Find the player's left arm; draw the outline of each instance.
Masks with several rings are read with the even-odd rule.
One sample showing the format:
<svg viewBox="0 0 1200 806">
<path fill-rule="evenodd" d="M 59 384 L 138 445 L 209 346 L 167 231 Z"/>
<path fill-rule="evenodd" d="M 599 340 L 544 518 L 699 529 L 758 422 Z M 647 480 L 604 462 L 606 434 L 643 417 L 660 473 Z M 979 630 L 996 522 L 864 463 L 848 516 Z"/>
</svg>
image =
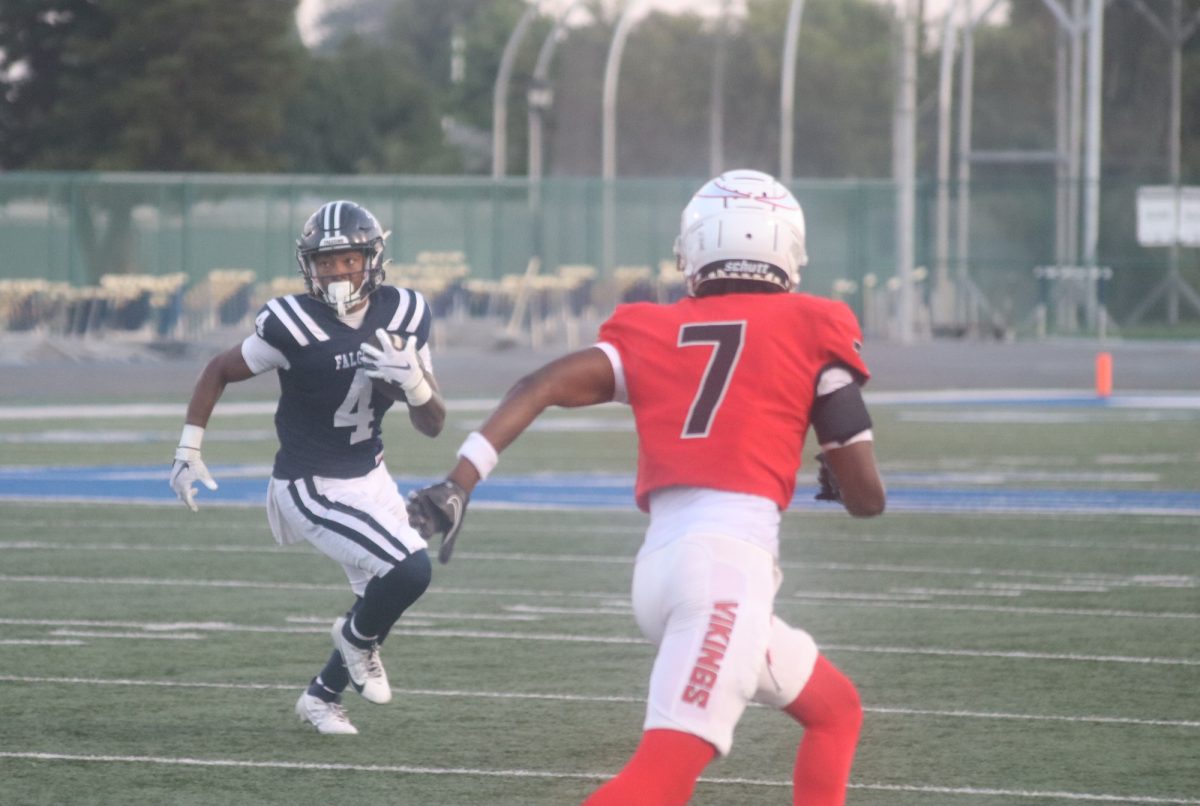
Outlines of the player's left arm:
<svg viewBox="0 0 1200 806">
<path fill-rule="evenodd" d="M 429 437 L 437 437 L 443 429 L 445 422 L 447 409 L 435 377 L 430 370 L 420 367 L 432 393 L 424 403 L 417 405 L 410 400 L 408 405 L 409 419 L 416 430 Z"/>
<path fill-rule="evenodd" d="M 872 440 L 864 440 L 839 447 L 824 448 L 823 454 L 839 489 L 841 503 L 848 513 L 856 517 L 872 517 L 882 514 L 886 505 L 886 493 L 876 460 Z"/>
<path fill-rule="evenodd" d="M 861 387 L 854 373 L 843 365 L 828 367 L 821 375 L 811 413 L 811 422 L 822 451 L 818 459 L 822 464 L 817 478 L 821 486 L 817 499 L 840 501 L 849 514 L 858 517 L 869 517 L 881 514 L 886 506 L 886 495 L 875 457 L 872 422 L 861 393 Z"/>
</svg>

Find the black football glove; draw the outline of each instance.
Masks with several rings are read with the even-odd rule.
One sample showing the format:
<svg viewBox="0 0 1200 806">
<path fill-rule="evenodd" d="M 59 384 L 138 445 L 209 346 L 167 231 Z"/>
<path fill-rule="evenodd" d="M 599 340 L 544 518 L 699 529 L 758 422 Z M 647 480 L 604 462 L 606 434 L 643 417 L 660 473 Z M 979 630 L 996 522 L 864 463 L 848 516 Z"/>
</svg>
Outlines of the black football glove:
<svg viewBox="0 0 1200 806">
<path fill-rule="evenodd" d="M 842 498 L 840 488 L 837 480 L 823 453 L 819 453 L 816 457 L 819 466 L 817 479 L 820 488 L 814 500 L 841 502 Z"/>
<path fill-rule="evenodd" d="M 454 548 L 455 540 L 463 522 L 469 496 L 461 486 L 449 478 L 439 483 L 410 493 L 407 504 L 407 510 L 410 524 L 428 542 L 436 534 L 443 534 L 438 554 L 439 563 L 449 563 Z"/>
</svg>

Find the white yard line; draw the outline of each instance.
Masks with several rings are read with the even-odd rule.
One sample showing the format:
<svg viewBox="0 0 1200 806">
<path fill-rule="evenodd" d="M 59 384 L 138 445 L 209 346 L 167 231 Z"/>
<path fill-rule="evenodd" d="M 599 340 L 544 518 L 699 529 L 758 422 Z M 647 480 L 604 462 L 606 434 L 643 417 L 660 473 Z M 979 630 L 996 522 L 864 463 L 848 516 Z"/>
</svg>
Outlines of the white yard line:
<svg viewBox="0 0 1200 806">
<path fill-rule="evenodd" d="M 1070 715 L 1030 714 L 944 709 L 923 709 L 864 705 L 865 712 L 884 715 L 930 717 L 971 720 L 991 720 L 1103 724 L 1200 729 L 1200 721 L 1133 718 L 1096 715 Z M 292 691 L 300 687 L 295 683 L 225 683 L 117 678 L 90 678 L 63 676 L 34 676 L 0 675 L 0 682 L 34 685 L 85 685 L 179 689 L 248 690 L 253 691 L 269 690 Z M 600 695 L 448 689 L 406 688 L 392 687 L 393 693 L 405 697 L 425 696 L 429 697 L 543 701 L 578 703 L 617 703 L 642 705 L 645 698 L 616 695 Z"/>
<path fill-rule="evenodd" d="M 128 764 L 231 768 L 278 769 L 301 771 L 353 771 L 394 774 L 532 779 L 547 779 L 601 781 L 610 777 L 612 773 L 584 772 L 561 772 L 521 769 L 491 769 L 456 767 L 449 768 L 403 765 L 260 761 L 237 759 L 206 759 L 185 757 L 81 754 L 0 751 L 0 758 L 48 762 L 87 763 L 121 763 Z M 917 794 L 952 794 L 966 796 L 1140 804 L 1165 804 L 1171 806 L 1196 806 L 1200 800 L 1184 798 L 1166 798 L 1144 795 L 1125 795 L 1063 791 L 1036 791 L 967 787 L 950 787 L 872 783 L 851 783 L 849 788 L 871 791 L 907 792 Z M 699 781 L 704 784 L 790 788 L 792 781 L 733 778 L 700 777 Z"/>
<path fill-rule="evenodd" d="M 1167 588 L 1178 589 L 1200 588 L 1200 578 L 1187 574 L 1121 574 L 1098 572 L 1061 571 L 875 563 L 811 562 L 781 562 L 780 567 L 785 570 L 815 570 L 854 573 L 876 573 L 1055 580 L 1059 591 L 1097 592 L 1110 587 Z M 159 551 L 270 554 L 279 554 L 280 548 L 273 545 L 258 547 L 214 546 L 145 546 L 121 543 L 101 544 L 78 544 L 31 541 L 0 542 L 0 550 L 36 550 Z M 554 553 L 462 551 L 457 555 L 462 559 L 492 562 L 519 562 L 632 566 L 634 557 L 606 554 L 590 555 Z M 1035 590 L 1033 583 L 1002 583 L 975 583 L 1009 588 L 1019 586 Z M 971 595 L 969 591 L 963 590 L 960 595 Z M 974 595 L 984 595 L 977 590 Z"/>
<path fill-rule="evenodd" d="M 1038 660 L 1094 663 L 1140 664 L 1158 666 L 1200 666 L 1200 659 L 1195 658 L 1080 654 L 1010 650 L 968 649 L 945 647 L 908 647 L 829 643 L 823 645 L 823 649 L 835 652 L 843 652 L 900 655 Z M 643 646 L 648 645 L 644 638 L 637 636 L 604 636 L 554 632 L 493 631 L 423 626 L 419 612 L 410 623 L 398 622 L 389 634 L 419 637 L 512 641 L 531 641 L 557 643 Z M 154 625 L 125 622 L 47 621 L 28 619 L 0 619 L 0 624 L 15 626 L 55 627 L 63 631 L 63 635 L 84 636 L 82 632 L 68 633 L 67 628 L 80 626 L 95 627 L 115 625 L 129 625 L 141 630 L 127 637 L 146 637 L 150 635 L 177 634 L 184 630 L 194 632 L 250 632 L 269 633 L 324 632 L 324 626 L 300 627 L 243 626 L 219 622 L 201 622 Z M 91 637 L 116 637 L 111 634 L 95 634 Z"/>
<path fill-rule="evenodd" d="M 885 593 L 808 592 L 799 591 L 777 597 L 777 604 L 832 605 L 916 609 L 949 612 L 981 612 L 1020 615 L 1060 615 L 1107 618 L 1131 618 L 1153 620 L 1200 620 L 1200 613 L 1173 611 L 1139 611 L 1093 608 L 1075 608 L 933 603 L 912 600 L 912 595 Z M 345 585 L 290 582 L 262 582 L 243 580 L 200 580 L 184 579 L 114 578 L 36 575 L 0 575 L 0 582 L 40 584 L 78 584 L 208 588 L 323 591 L 345 591 Z M 428 591 L 441 595 L 490 596 L 578 599 L 626 602 L 628 594 L 624 592 L 554 591 L 545 590 L 444 587 L 434 585 Z"/>
</svg>

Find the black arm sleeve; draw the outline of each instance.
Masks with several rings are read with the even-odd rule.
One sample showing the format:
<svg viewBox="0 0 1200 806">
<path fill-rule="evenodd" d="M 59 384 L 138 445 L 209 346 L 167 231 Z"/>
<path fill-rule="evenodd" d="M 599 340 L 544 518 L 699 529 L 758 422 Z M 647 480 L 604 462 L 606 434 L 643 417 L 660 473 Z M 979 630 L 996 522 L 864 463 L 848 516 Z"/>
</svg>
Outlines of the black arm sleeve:
<svg viewBox="0 0 1200 806">
<path fill-rule="evenodd" d="M 864 402 L 859 385 L 855 383 L 850 383 L 829 394 L 816 398 L 812 407 L 811 421 L 819 443 L 842 442 L 859 433 L 872 427 L 872 422 Z"/>
</svg>

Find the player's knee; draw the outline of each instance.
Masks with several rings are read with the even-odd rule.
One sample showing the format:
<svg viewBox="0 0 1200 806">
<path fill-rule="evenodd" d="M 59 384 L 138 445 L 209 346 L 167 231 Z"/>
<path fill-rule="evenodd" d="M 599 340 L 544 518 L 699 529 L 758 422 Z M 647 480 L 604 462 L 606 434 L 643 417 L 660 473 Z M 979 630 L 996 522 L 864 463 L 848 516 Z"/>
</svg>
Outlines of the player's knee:
<svg viewBox="0 0 1200 806">
<path fill-rule="evenodd" d="M 839 690 L 839 694 L 835 709 L 837 728 L 840 732 L 857 736 L 860 730 L 863 719 L 863 708 L 857 688 L 849 678 L 842 675 L 843 684 Z"/>
<path fill-rule="evenodd" d="M 414 553 L 396 565 L 387 573 L 374 579 L 369 585 L 369 594 L 374 587 L 401 612 L 418 599 L 428 587 L 432 578 L 432 567 L 427 552 L 423 550 Z"/>
<path fill-rule="evenodd" d="M 798 697 L 786 710 L 808 730 L 817 730 L 857 736 L 863 720 L 863 709 L 857 688 L 851 680 L 823 656 L 818 656 L 811 677 Z"/>
<path fill-rule="evenodd" d="M 428 587 L 432 578 L 432 565 L 428 554 L 424 549 L 411 555 L 395 567 L 387 576 L 395 578 L 394 584 L 403 598 L 410 598 L 410 602 L 422 595 Z"/>
<path fill-rule="evenodd" d="M 585 801 L 584 806 L 685 806 L 690 800 L 697 778 L 715 754 L 715 749 L 704 740 L 690 734 L 666 729 L 655 729 L 645 732 L 637 750 L 618 775 L 604 785 Z"/>
</svg>

